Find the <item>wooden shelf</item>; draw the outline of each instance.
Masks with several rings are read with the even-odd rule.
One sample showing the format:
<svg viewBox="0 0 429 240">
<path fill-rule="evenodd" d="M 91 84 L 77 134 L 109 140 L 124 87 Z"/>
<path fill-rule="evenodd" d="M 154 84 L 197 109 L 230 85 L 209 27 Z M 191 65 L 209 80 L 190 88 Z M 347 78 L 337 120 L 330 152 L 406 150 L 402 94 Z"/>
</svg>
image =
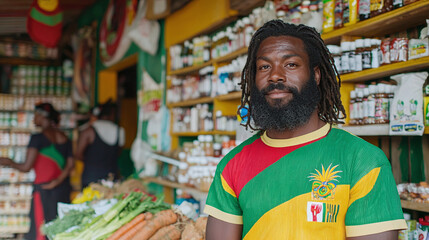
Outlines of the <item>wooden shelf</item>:
<svg viewBox="0 0 429 240">
<path fill-rule="evenodd" d="M 241 99 L 242 93 L 241 91 L 236 91 L 238 92 L 234 92 L 223 95 L 220 95 L 214 98 L 217 100 L 222 101 L 234 100 Z"/>
<path fill-rule="evenodd" d="M 387 65 L 380 66 L 379 68 L 369 69 L 357 72 L 341 75 L 342 82 L 357 82 L 375 79 L 389 76 L 405 72 L 423 70 L 421 69 L 429 68 L 429 57 L 425 57 L 416 59 L 409 60 L 404 62 L 394 63 Z"/>
<path fill-rule="evenodd" d="M 161 185 L 166 187 L 178 189 L 181 189 L 187 192 L 192 195 L 195 199 L 200 200 L 206 197 L 208 192 L 204 191 L 202 191 L 193 187 L 187 186 L 186 185 L 175 182 L 174 182 L 157 177 L 144 177 L 143 180 L 144 181 Z"/>
<path fill-rule="evenodd" d="M 429 11 L 429 0 L 421 0 L 400 8 L 357 23 L 334 31 L 322 34 L 322 37 L 326 44 L 339 44 L 342 36 L 376 37 L 384 37 L 385 35 L 395 33 L 421 24 L 425 24 L 425 20 Z"/>
<path fill-rule="evenodd" d="M 423 203 L 411 201 L 405 200 L 401 200 L 401 202 L 402 208 L 419 211 L 424 212 L 428 212 L 429 214 L 429 203 Z"/>
<path fill-rule="evenodd" d="M 0 233 L 3 234 L 7 234 L 22 233 L 26 233 L 28 232 L 30 227 L 28 226 L 1 226 L 0 229 Z"/>
<path fill-rule="evenodd" d="M 171 135 L 176 136 L 186 137 L 187 136 L 191 137 L 195 136 L 204 135 L 228 135 L 232 136 L 237 134 L 236 133 L 235 131 L 229 132 L 231 131 L 220 131 L 217 130 L 213 131 L 208 131 L 190 132 L 175 132 L 171 133 Z"/>
<path fill-rule="evenodd" d="M 389 134 L 389 124 L 375 124 L 371 125 L 338 125 L 338 128 L 344 130 L 357 136 L 388 136 Z"/>
<path fill-rule="evenodd" d="M 213 98 L 211 97 L 206 97 L 195 99 L 188 100 L 174 103 L 168 103 L 167 106 L 168 108 L 183 107 L 193 106 L 199 104 L 208 103 L 212 103 L 216 98 L 216 100 L 225 101 L 232 100 L 236 100 L 241 98 L 241 92 L 237 91 L 239 92 L 234 92 L 223 95 L 220 95 Z"/>
<path fill-rule="evenodd" d="M 199 65 L 196 65 L 180 69 L 168 71 L 168 75 L 184 75 L 194 73 L 205 67 L 212 65 L 212 61 L 211 60 L 209 61 Z"/>
<path fill-rule="evenodd" d="M 2 210 L 0 211 L 0 215 L 6 215 L 23 214 L 29 214 L 30 210 L 31 209 L 15 209 L 13 210 Z"/>
<path fill-rule="evenodd" d="M 23 200 L 27 201 L 27 200 L 29 201 L 33 198 L 30 196 L 22 196 L 24 197 L 20 196 L 0 196 L 0 201 L 18 201 Z"/>
<path fill-rule="evenodd" d="M 209 61 L 202 64 L 197 65 L 184 68 L 175 70 L 170 70 L 167 75 L 184 75 L 194 73 L 207 66 L 209 66 L 215 63 L 221 63 L 230 61 L 236 58 L 241 55 L 246 54 L 248 50 L 247 47 L 244 47 L 224 56 L 217 58 L 209 60 Z"/>
<path fill-rule="evenodd" d="M 23 58 L 15 57 L 0 57 L 0 65 L 6 65 L 4 64 L 13 65 L 28 65 L 47 66 L 60 66 L 60 62 L 57 60 L 40 60 Z"/>
<path fill-rule="evenodd" d="M 168 109 L 169 108 L 182 107 L 192 106 L 198 104 L 209 103 L 213 102 L 213 98 L 211 97 L 202 97 L 204 98 L 193 99 L 179 102 L 175 103 L 171 103 L 167 104 Z"/>
<path fill-rule="evenodd" d="M 246 47 L 239 49 L 231 53 L 221 57 L 213 59 L 212 61 L 215 63 L 229 62 L 229 61 L 233 60 L 239 56 L 246 54 L 247 54 L 248 50 L 248 48 Z"/>
</svg>

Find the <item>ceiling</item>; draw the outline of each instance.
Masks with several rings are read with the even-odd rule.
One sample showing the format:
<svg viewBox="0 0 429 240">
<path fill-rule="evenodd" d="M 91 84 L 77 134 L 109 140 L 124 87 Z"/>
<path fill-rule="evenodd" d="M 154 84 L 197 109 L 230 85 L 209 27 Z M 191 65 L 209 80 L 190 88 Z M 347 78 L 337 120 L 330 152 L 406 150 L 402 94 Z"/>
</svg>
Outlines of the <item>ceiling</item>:
<svg viewBox="0 0 429 240">
<path fill-rule="evenodd" d="M 34 0 L 0 0 L 0 35 L 9 35 L 26 33 L 26 19 L 28 11 L 33 1 Z M 59 0 L 63 11 L 63 26 L 71 21 L 75 20 L 84 9 L 90 6 L 98 0 Z"/>
</svg>

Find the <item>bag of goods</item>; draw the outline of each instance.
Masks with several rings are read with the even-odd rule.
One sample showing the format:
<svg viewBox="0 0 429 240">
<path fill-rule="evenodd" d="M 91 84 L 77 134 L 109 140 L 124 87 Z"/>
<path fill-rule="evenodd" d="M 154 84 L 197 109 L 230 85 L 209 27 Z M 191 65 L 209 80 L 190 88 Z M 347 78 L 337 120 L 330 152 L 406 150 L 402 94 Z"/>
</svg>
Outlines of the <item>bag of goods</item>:
<svg viewBox="0 0 429 240">
<path fill-rule="evenodd" d="M 392 76 L 391 79 L 396 80 L 398 84 L 390 108 L 390 124 L 389 131 L 390 135 L 415 135 L 422 136 L 424 131 L 423 112 L 423 97 L 422 88 L 425 80 L 428 76 L 428 72 L 415 72 L 413 73 L 408 73 Z"/>
</svg>

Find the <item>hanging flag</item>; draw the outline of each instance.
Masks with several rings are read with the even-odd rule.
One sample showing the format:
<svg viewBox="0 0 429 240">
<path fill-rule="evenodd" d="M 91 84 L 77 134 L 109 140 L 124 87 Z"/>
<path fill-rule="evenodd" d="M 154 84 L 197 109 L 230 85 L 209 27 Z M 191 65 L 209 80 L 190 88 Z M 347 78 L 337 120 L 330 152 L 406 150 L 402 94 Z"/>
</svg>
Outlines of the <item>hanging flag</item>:
<svg viewBox="0 0 429 240">
<path fill-rule="evenodd" d="M 30 8 L 27 18 L 27 31 L 30 36 L 34 41 L 43 45 L 50 48 L 52 47 L 56 47 L 61 37 L 62 26 L 63 16 L 63 12 L 61 8 L 58 0 L 34 0 Z"/>
<path fill-rule="evenodd" d="M 110 0 L 109 4 L 100 26 L 99 44 L 100 58 L 105 66 L 110 66 L 119 61 L 125 54 L 131 44 L 131 40 L 128 35 L 128 33 L 133 22 L 137 11 L 138 1 L 136 0 Z"/>
</svg>

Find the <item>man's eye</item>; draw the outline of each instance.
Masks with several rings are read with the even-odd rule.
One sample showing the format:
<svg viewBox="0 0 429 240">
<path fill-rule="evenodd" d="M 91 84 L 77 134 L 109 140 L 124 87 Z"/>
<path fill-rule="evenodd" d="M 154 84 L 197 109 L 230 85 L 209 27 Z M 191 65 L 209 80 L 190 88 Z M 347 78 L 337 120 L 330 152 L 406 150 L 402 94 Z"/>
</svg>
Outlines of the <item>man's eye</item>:
<svg viewBox="0 0 429 240">
<path fill-rule="evenodd" d="M 262 65 L 258 67 L 258 70 L 265 70 L 269 68 L 269 65 Z"/>
<path fill-rule="evenodd" d="M 287 62 L 286 67 L 294 68 L 297 67 L 297 64 L 293 63 L 288 63 Z"/>
</svg>

